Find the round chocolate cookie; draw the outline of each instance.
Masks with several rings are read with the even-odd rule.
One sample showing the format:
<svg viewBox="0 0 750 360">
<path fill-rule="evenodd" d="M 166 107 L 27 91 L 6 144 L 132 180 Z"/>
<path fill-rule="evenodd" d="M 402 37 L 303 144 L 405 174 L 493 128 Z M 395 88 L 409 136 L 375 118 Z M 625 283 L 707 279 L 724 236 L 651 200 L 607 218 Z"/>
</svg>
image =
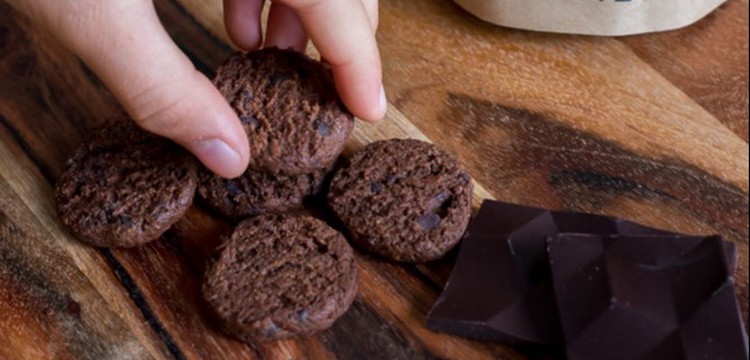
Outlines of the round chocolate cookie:
<svg viewBox="0 0 750 360">
<path fill-rule="evenodd" d="M 219 68 L 213 82 L 238 114 L 247 133 L 250 145 L 250 169 L 273 174 L 298 175 L 330 167 L 341 152 L 353 128 L 353 117 L 344 107 L 337 94 L 330 68 L 296 51 L 271 48 L 244 54 L 237 54 L 231 57 Z"/>
<path fill-rule="evenodd" d="M 430 261 L 441 257 L 459 241 L 468 224 L 473 187 L 469 176 L 453 156 L 431 144 L 416 140 L 405 140 L 396 139 L 372 143 L 354 155 L 349 164 L 338 171 L 333 179 L 328 197 L 329 204 L 348 229 L 354 242 L 366 250 L 397 261 L 412 262 Z"/>
<path fill-rule="evenodd" d="M 110 123 L 92 137 L 89 142 L 79 148 L 68 161 L 56 184 L 55 199 L 59 218 L 80 240 L 99 247 L 131 247 L 141 245 L 157 238 L 182 216 L 191 204 L 197 183 L 197 167 L 193 159 L 178 146 L 167 140 L 143 131 L 127 118 L 120 121 Z"/>
<path fill-rule="evenodd" d="M 241 177 L 234 179 L 226 179 L 216 175 L 205 169 L 199 172 L 198 192 L 208 205 L 223 216 L 231 218 L 239 218 L 269 212 L 279 212 L 300 207 L 305 199 L 320 192 L 321 184 L 327 174 L 327 170 L 319 170 L 313 173 L 293 176 L 275 175 L 248 170 Z"/>
<path fill-rule="evenodd" d="M 203 284 L 203 296 L 217 317 L 224 331 L 244 341 L 280 339 L 308 335 L 327 328 L 348 309 L 356 295 L 358 280 L 356 264 L 352 250 L 342 235 L 321 221 L 311 217 L 302 215 L 265 214 L 243 221 L 226 237 L 209 262 Z"/>
</svg>

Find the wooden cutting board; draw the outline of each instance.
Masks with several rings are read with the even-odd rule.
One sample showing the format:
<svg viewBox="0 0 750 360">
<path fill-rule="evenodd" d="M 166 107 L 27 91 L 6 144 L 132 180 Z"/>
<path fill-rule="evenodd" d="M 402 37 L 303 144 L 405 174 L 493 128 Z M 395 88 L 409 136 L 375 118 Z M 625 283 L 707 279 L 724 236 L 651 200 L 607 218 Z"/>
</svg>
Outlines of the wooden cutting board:
<svg viewBox="0 0 750 360">
<path fill-rule="evenodd" d="M 694 234 L 718 233 L 737 243 L 741 261 L 736 281 L 746 323 L 748 294 L 748 0 L 732 0 L 693 27 L 679 31 L 617 39 L 532 33 L 495 27 L 475 19 L 447 0 L 380 0 L 381 23 L 378 38 L 384 63 L 384 79 L 391 106 L 386 120 L 374 126 L 359 123 L 345 153 L 349 154 L 373 140 L 409 136 L 432 141 L 456 153 L 478 183 L 474 206 L 484 197 L 523 204 L 618 216 L 660 228 Z M 425 265 L 401 265 L 358 254 L 361 277 L 359 294 L 351 310 L 330 329 L 307 339 L 245 345 L 222 335 L 207 315 L 198 290 L 204 261 L 227 226 L 198 204 L 159 241 L 135 250 L 101 250 L 79 244 L 57 222 L 52 201 L 53 183 L 73 149 L 103 120 L 122 111 L 101 84 L 75 57 L 0 1 L 0 359 L 209 359 L 302 358 L 319 359 L 524 358 L 513 349 L 435 333 L 425 328 L 425 314 L 439 294 L 449 274 L 453 257 Z M 220 1 L 159 0 L 155 2 L 166 28 L 200 70 L 209 73 L 232 52 L 222 26 Z"/>
</svg>

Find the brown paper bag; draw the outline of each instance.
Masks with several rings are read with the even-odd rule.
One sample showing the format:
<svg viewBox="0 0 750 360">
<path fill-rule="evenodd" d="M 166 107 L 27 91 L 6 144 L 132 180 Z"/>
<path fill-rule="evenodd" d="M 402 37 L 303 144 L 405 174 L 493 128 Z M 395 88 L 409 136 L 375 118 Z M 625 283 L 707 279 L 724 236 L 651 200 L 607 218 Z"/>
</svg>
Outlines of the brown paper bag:
<svg viewBox="0 0 750 360">
<path fill-rule="evenodd" d="M 503 26 L 522 29 L 552 32 L 612 36 L 618 36 L 677 29 L 691 24 L 701 19 L 722 4 L 726 0 L 453 0 L 469 12 L 484 20 Z"/>
</svg>

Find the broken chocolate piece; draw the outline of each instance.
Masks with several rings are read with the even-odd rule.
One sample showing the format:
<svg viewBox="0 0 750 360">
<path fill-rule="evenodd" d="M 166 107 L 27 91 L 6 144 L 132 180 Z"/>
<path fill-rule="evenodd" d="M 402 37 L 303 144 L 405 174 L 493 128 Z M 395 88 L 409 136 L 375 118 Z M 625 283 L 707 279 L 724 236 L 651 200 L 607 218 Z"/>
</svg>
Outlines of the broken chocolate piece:
<svg viewBox="0 0 750 360">
<path fill-rule="evenodd" d="M 748 359 L 747 339 L 733 288 L 733 281 L 729 272 L 723 240 L 717 236 L 704 238 L 675 236 L 667 237 L 604 235 L 561 234 L 547 239 L 550 269 L 566 346 L 567 359 L 597 359 L 608 353 L 609 358 L 630 359 Z"/>
<path fill-rule="evenodd" d="M 605 235 L 614 234 L 656 236 L 676 236 L 670 233 L 614 218 L 589 214 L 552 211 L 492 201 L 484 201 L 477 215 L 472 220 L 462 243 L 456 264 L 443 293 L 428 314 L 427 324 L 430 329 L 471 338 L 520 345 L 535 345 L 552 348 L 561 348 L 563 342 L 545 250 L 547 237 L 560 233 L 583 233 Z M 730 259 L 734 247 L 727 247 Z"/>
</svg>

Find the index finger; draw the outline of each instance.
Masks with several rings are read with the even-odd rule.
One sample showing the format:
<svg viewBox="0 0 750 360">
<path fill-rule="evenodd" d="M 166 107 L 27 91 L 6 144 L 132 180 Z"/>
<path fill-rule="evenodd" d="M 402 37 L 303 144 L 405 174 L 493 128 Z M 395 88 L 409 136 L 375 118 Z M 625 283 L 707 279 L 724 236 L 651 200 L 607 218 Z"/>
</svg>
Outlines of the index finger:
<svg viewBox="0 0 750 360">
<path fill-rule="evenodd" d="M 382 85 L 382 67 L 379 52 L 371 24 L 361 0 L 283 0 L 282 2 L 296 11 L 305 29 L 323 57 L 331 65 L 338 91 L 344 103 L 355 116 L 365 120 L 374 121 L 384 117 L 387 105 Z"/>
</svg>

